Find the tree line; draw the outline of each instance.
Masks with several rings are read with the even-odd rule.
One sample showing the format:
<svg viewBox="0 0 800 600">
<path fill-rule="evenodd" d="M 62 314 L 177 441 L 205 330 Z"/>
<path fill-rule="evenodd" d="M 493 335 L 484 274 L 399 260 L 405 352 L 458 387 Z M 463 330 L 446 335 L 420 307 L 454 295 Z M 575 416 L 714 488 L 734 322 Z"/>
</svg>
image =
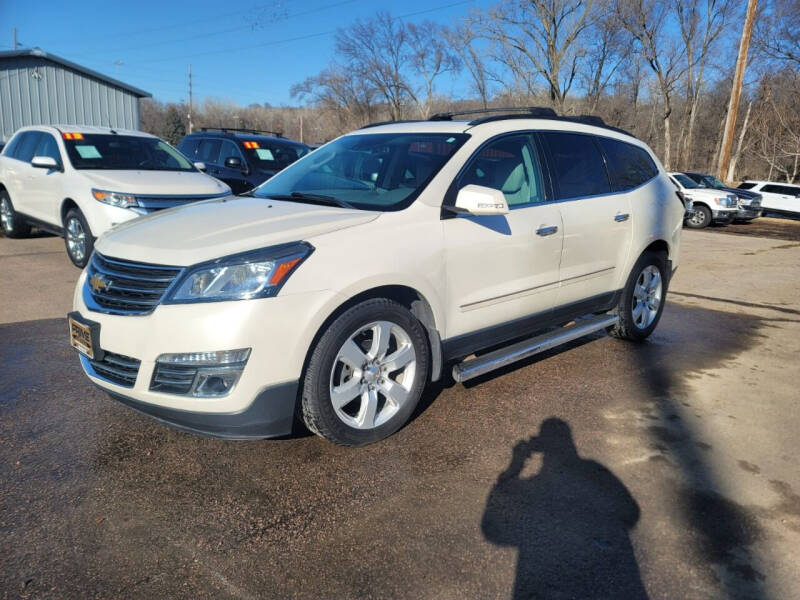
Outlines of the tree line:
<svg viewBox="0 0 800 600">
<path fill-rule="evenodd" d="M 297 107 L 239 106 L 232 101 L 208 100 L 194 110 L 194 126 L 246 127 L 276 131 L 305 142 L 322 142 L 373 121 L 428 118 L 437 112 L 506 106 L 547 106 L 564 115 L 595 114 L 644 140 L 656 151 L 667 169 L 696 169 L 712 172 L 719 154 L 746 0 L 501 0 L 494 7 L 472 11 L 453 24 L 401 20 L 384 11 L 336 31 L 331 61 L 322 71 L 290 86 Z M 728 181 L 749 177 L 797 182 L 800 175 L 800 0 L 760 0 L 748 63 Z M 146 101 L 142 108 L 142 127 L 175 142 L 187 127 L 188 106 Z"/>
</svg>

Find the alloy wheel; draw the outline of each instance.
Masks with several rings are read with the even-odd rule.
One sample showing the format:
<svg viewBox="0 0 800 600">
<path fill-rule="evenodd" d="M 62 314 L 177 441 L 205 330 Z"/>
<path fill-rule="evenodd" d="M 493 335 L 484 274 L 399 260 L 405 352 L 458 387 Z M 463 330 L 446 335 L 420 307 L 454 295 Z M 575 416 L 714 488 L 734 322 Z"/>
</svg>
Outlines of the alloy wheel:
<svg viewBox="0 0 800 600">
<path fill-rule="evenodd" d="M 9 232 L 13 231 L 13 211 L 7 198 L 2 198 L 0 201 L 0 222 L 4 231 Z"/>
<path fill-rule="evenodd" d="M 377 428 L 393 417 L 407 402 L 414 382 L 417 363 L 414 346 L 408 333 L 397 324 L 387 321 L 376 321 L 362 327 L 348 337 L 338 352 L 331 372 L 329 393 L 333 408 L 338 418 L 351 427 L 364 430 Z"/>
<path fill-rule="evenodd" d="M 70 255 L 74 261 L 79 263 L 84 260 L 86 253 L 86 233 L 81 222 L 76 218 L 72 217 L 67 221 L 66 228 L 66 238 L 68 250 Z"/>
<path fill-rule="evenodd" d="M 661 303 L 663 286 L 661 274 L 657 266 L 649 265 L 643 269 L 636 281 L 633 293 L 632 313 L 634 325 L 639 329 L 645 329 L 651 325 L 656 318 Z"/>
<path fill-rule="evenodd" d="M 705 223 L 706 219 L 706 214 L 704 210 L 696 209 L 694 213 L 690 219 L 691 223 L 696 226 L 701 226 Z"/>
</svg>

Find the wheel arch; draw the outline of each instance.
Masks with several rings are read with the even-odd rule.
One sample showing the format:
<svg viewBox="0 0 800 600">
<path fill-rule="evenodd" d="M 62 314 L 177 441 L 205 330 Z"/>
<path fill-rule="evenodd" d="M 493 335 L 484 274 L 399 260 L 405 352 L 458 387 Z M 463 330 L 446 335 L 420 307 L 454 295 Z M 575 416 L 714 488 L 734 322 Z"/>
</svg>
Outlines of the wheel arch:
<svg viewBox="0 0 800 600">
<path fill-rule="evenodd" d="M 68 197 L 63 200 L 59 209 L 59 216 L 61 225 L 64 226 L 64 222 L 67 214 L 70 209 L 75 208 L 80 210 L 79 205 L 71 198 Z"/>
<path fill-rule="evenodd" d="M 431 353 L 431 381 L 436 381 L 440 379 L 443 366 L 441 339 L 433 307 L 425 296 L 413 287 L 397 284 L 388 284 L 369 288 L 357 293 L 335 307 L 320 324 L 307 349 L 303 365 L 304 374 L 314 348 L 325 331 L 337 317 L 353 306 L 367 300 L 377 298 L 385 298 L 395 301 L 409 310 L 422 324 L 426 331 Z"/>
</svg>

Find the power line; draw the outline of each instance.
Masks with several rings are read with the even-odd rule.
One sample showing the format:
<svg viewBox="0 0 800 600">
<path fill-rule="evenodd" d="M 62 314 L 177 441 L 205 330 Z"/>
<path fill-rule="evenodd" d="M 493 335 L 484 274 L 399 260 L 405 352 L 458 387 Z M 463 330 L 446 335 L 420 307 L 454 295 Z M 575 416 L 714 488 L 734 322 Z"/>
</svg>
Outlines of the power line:
<svg viewBox="0 0 800 600">
<path fill-rule="evenodd" d="M 265 47 L 279 44 L 305 40 L 334 34 L 339 29 L 333 29 L 322 32 L 256 44 L 243 46 L 234 49 L 239 50 L 246 50 Z M 176 56 L 162 57 L 154 59 L 146 59 L 139 62 L 143 63 L 162 62 L 173 60 L 181 60 L 230 52 L 232 48 L 228 48 L 184 55 Z M 413 12 L 403 14 L 392 18 L 392 20 L 400 20 L 406 18 L 434 12 L 457 6 L 474 3 L 476 0 L 461 0 L 461 1 Z"/>
</svg>

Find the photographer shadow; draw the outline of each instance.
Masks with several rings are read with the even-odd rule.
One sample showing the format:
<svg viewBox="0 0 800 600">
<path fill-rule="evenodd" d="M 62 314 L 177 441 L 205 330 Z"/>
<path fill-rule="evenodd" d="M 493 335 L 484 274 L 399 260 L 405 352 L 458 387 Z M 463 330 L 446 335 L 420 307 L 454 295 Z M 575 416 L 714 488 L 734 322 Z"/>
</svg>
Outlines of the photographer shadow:
<svg viewBox="0 0 800 600">
<path fill-rule="evenodd" d="M 629 536 L 640 515 L 639 507 L 622 482 L 600 463 L 579 458 L 568 423 L 556 418 L 549 418 L 542 423 L 539 435 L 515 445 L 510 465 L 499 477 L 489 496 L 482 521 L 482 532 L 490 542 L 503 546 L 514 546 L 519 550 L 513 595 L 514 600 L 533 598 L 624 598 L 631 600 L 647 598 Z M 541 470 L 530 478 L 521 477 L 524 465 L 534 453 L 541 453 Z"/>
</svg>

